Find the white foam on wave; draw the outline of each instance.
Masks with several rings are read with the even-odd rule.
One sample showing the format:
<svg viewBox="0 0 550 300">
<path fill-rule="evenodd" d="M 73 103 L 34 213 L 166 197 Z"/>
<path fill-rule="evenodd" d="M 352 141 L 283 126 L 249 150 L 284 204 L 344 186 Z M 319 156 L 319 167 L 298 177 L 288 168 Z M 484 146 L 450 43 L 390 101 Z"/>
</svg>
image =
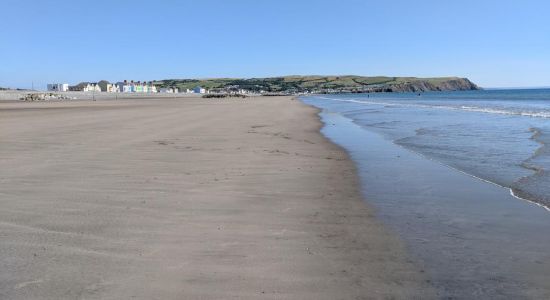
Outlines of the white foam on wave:
<svg viewBox="0 0 550 300">
<path fill-rule="evenodd" d="M 538 206 L 541 207 L 549 212 L 550 212 L 550 207 L 537 202 L 535 202 L 531 200 L 523 198 L 519 196 L 514 193 L 513 189 L 510 189 L 510 194 L 514 197 L 518 199 L 526 201 Z"/>
<path fill-rule="evenodd" d="M 511 188 L 483 178 L 477 176 L 459 169 L 450 165 L 444 163 L 438 160 L 432 158 L 421 153 L 408 148 L 393 141 L 392 143 L 397 146 L 405 150 L 420 156 L 426 159 L 434 162 L 443 166 L 451 169 L 460 173 L 474 178 L 483 182 L 491 184 L 509 190 L 511 196 L 517 199 L 524 201 L 542 208 L 549 212 L 550 212 L 550 207 L 540 203 L 527 199 L 521 197 L 515 194 L 513 189 Z M 352 99 L 339 99 L 323 97 L 318 97 L 318 98 L 337 101 L 347 102 L 362 103 L 366 102 Z M 365 104 L 373 104 L 388 105 L 388 103 L 381 103 L 369 102 Z M 393 104 L 396 105 L 401 105 L 399 104 Z M 354 121 L 350 119 L 352 122 Z"/>
<path fill-rule="evenodd" d="M 512 188 L 508 187 L 486 179 L 482 178 L 467 172 L 452 166 L 444 163 L 440 161 L 427 156 L 421 153 L 405 147 L 401 145 L 394 142 L 392 143 L 399 147 L 405 150 L 420 156 L 426 159 L 434 162 L 458 172 L 476 179 L 481 181 L 487 183 L 503 188 L 508 189 L 510 193 L 510 195 L 517 199 L 522 200 L 540 207 L 544 209 L 550 213 L 550 207 L 545 205 L 519 196 L 515 194 Z"/>
<path fill-rule="evenodd" d="M 432 105 L 413 103 L 404 103 L 386 102 L 366 100 L 348 99 L 335 98 L 325 97 L 317 97 L 315 98 L 322 99 L 343 102 L 348 102 L 364 104 L 389 106 L 404 107 L 426 108 L 431 109 L 441 109 L 461 111 L 474 112 L 486 113 L 490 114 L 511 115 L 530 117 L 539 118 L 550 118 L 550 111 L 520 111 L 501 109 L 484 107 L 470 106 L 454 106 L 436 105 Z"/>
<path fill-rule="evenodd" d="M 452 166 L 444 163 L 438 160 L 434 159 L 419 152 L 415 151 L 397 143 L 396 144 L 394 140 L 393 144 L 405 150 L 420 156 L 426 159 L 458 172 L 462 174 L 466 175 L 481 181 L 487 183 L 497 186 L 501 188 L 508 189 L 510 193 L 510 195 L 517 199 L 522 200 L 540 207 L 544 209 L 550 213 L 550 207 L 545 205 L 519 196 L 515 194 L 512 188 L 508 187 L 486 179 L 482 178 L 467 172 Z"/>
<path fill-rule="evenodd" d="M 528 111 L 515 111 L 500 109 L 487 108 L 475 107 L 465 106 L 461 106 L 459 109 L 461 110 L 477 112 L 496 114 L 513 115 L 541 118 L 550 118 L 550 112 L 546 112 L 538 111 L 540 112 Z"/>
</svg>

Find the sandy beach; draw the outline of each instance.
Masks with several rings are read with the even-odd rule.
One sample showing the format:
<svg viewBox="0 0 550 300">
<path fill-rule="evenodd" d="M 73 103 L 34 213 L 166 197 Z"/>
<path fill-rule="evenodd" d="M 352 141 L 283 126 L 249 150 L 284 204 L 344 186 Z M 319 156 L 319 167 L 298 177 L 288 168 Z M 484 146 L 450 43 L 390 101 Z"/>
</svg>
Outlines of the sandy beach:
<svg viewBox="0 0 550 300">
<path fill-rule="evenodd" d="M 377 221 L 375 212 L 363 201 L 355 167 L 344 151 L 319 134 L 321 126 L 317 110 L 289 97 L 260 97 L 244 99 L 209 100 L 196 98 L 32 103 L 0 103 L 0 298 L 8 299 L 390 299 L 433 298 L 433 292 L 420 268 L 412 264 L 400 240 Z"/>
<path fill-rule="evenodd" d="M 30 95 L 47 95 L 56 99 L 50 101 L 70 100 L 73 101 L 104 100 L 113 100 L 124 99 L 129 100 L 133 99 L 137 100 L 150 99 L 183 98 L 190 98 L 197 97 L 197 94 L 189 93 L 179 93 L 175 94 L 171 93 L 121 93 L 99 92 L 86 92 L 76 91 L 58 92 L 27 90 L 0 90 L 0 101 L 7 102 L 19 102 Z"/>
</svg>

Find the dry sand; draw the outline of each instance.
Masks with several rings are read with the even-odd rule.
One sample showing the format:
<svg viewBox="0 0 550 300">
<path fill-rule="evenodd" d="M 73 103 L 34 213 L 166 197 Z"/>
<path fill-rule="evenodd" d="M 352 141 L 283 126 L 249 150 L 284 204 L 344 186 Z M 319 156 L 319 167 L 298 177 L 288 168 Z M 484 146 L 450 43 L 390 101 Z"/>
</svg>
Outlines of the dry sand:
<svg viewBox="0 0 550 300">
<path fill-rule="evenodd" d="M 177 93 L 179 94 L 163 93 L 156 93 L 152 94 L 148 93 L 119 93 L 97 92 L 77 92 L 75 91 L 61 92 L 39 91 L 33 90 L 2 90 L 0 93 L 0 101 L 5 101 L 18 102 L 23 98 L 31 94 L 37 94 L 39 95 L 44 94 L 48 95 L 51 94 L 57 96 L 56 98 L 62 99 L 64 98 L 72 101 L 85 100 L 90 100 L 94 99 L 99 100 L 137 99 L 144 99 L 181 98 L 197 97 L 197 94 Z"/>
<path fill-rule="evenodd" d="M 408 259 L 401 242 L 375 219 L 373 212 L 362 200 L 354 166 L 344 151 L 327 140 L 319 132 L 321 124 L 314 109 L 288 97 L 260 98 L 237 100 L 176 99 L 31 103 L 0 103 L 0 299 L 389 299 L 432 298 L 433 294 L 422 274 Z"/>
</svg>

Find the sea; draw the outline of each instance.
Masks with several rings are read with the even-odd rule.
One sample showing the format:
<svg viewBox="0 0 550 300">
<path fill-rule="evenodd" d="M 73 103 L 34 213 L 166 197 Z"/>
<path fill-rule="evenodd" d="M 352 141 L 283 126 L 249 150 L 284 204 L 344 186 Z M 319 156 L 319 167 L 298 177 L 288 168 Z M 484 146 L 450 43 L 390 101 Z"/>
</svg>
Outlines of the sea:
<svg viewBox="0 0 550 300">
<path fill-rule="evenodd" d="M 492 90 L 445 92 L 324 95 L 307 98 L 320 106 L 340 113 L 361 126 L 380 133 L 395 143 L 441 163 L 476 177 L 511 189 L 512 193 L 519 198 L 531 201 L 550 208 L 550 89 L 514 89 L 512 90 Z"/>
<path fill-rule="evenodd" d="M 382 222 L 402 239 L 411 259 L 426 276 L 442 299 L 550 299 L 550 233 L 550 148 L 550 89 L 514 89 L 449 92 L 347 94 L 316 95 L 301 97 L 302 102 L 320 108 L 320 117 L 324 123 L 323 134 L 348 152 L 356 164 L 365 200 Z"/>
</svg>

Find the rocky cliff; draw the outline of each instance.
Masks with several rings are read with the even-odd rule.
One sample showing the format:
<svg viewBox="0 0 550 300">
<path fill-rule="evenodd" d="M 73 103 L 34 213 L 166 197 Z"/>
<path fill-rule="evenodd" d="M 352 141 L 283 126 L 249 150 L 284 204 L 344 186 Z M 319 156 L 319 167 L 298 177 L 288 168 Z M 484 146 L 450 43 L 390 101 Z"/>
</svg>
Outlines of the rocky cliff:
<svg viewBox="0 0 550 300">
<path fill-rule="evenodd" d="M 388 91 L 395 92 L 415 92 L 438 91 L 453 91 L 476 90 L 481 89 L 475 84 L 466 78 L 452 78 L 452 79 L 437 81 L 429 81 L 420 79 L 415 81 L 393 84 L 389 84 L 387 87 Z"/>
</svg>

